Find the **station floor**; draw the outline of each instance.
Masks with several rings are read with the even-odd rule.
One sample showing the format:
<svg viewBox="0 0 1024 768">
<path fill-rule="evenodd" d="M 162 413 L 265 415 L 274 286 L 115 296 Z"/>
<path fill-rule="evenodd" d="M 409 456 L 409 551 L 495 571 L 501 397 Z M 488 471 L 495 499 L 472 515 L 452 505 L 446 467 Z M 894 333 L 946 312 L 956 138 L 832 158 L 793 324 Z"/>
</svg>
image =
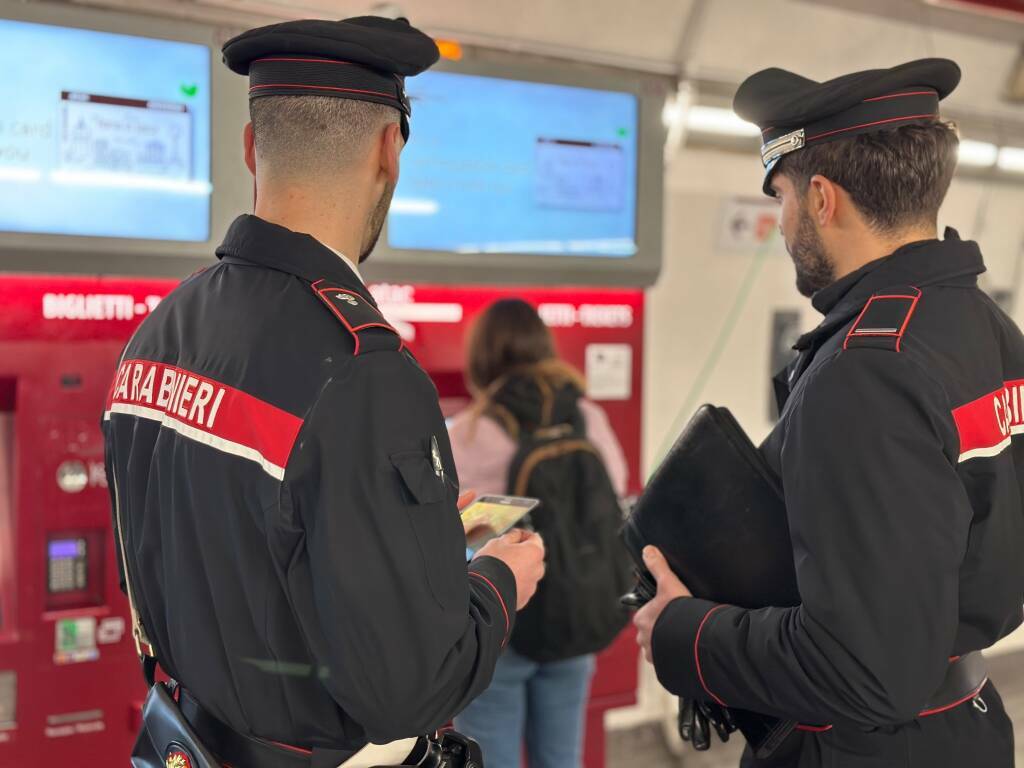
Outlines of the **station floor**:
<svg viewBox="0 0 1024 768">
<path fill-rule="evenodd" d="M 672 755 L 666 746 L 659 725 L 651 724 L 627 730 L 610 732 L 607 738 L 607 768 L 635 768 L 640 765 L 646 768 L 736 768 L 742 748 L 742 739 L 736 736 L 726 745 L 715 740 L 710 751 L 699 753 L 687 747 L 681 757 Z M 1009 714 L 1015 723 L 1016 764 L 1024 768 L 1024 650 L 989 658 L 990 677 L 996 683 Z"/>
</svg>

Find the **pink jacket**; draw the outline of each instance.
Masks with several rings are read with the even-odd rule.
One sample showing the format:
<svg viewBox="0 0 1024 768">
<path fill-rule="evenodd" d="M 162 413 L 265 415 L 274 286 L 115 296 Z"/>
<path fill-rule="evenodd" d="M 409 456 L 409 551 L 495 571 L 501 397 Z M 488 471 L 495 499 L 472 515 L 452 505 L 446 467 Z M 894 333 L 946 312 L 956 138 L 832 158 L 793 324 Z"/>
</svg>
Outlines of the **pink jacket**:
<svg viewBox="0 0 1024 768">
<path fill-rule="evenodd" d="M 449 434 L 461 491 L 473 491 L 479 494 L 503 494 L 507 492 L 507 472 L 516 450 L 516 443 L 494 419 L 484 415 L 474 420 L 469 408 L 452 417 L 449 427 Z M 584 419 L 586 434 L 601 455 L 616 492 L 620 497 L 625 495 L 628 478 L 628 469 L 622 448 L 602 407 L 582 397 L 578 403 Z"/>
</svg>

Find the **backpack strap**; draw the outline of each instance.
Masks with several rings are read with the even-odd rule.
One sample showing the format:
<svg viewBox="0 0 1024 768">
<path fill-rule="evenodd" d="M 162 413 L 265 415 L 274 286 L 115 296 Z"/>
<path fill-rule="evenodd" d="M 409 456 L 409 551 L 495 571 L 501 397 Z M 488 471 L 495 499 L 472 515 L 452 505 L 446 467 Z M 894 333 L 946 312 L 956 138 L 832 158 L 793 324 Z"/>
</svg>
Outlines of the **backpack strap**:
<svg viewBox="0 0 1024 768">
<path fill-rule="evenodd" d="M 323 280 L 319 280 L 310 285 L 317 296 L 353 337 L 355 344 L 354 356 L 364 352 L 383 351 L 401 351 L 404 347 L 404 343 L 398 331 L 386 321 L 378 309 L 359 293 L 349 288 L 332 285 Z"/>
<path fill-rule="evenodd" d="M 843 349 L 860 348 L 873 348 L 900 352 L 902 340 L 922 294 L 919 288 L 912 286 L 905 286 L 881 291 L 870 298 L 851 327 L 844 341 Z"/>
<path fill-rule="evenodd" d="M 520 455 L 510 468 L 509 478 L 510 494 L 517 496 L 526 496 L 530 475 L 540 462 L 558 458 L 571 453 L 582 452 L 593 454 L 600 460 L 600 455 L 596 448 L 587 438 L 556 438 L 545 444 L 539 444 L 531 447 Z"/>
</svg>

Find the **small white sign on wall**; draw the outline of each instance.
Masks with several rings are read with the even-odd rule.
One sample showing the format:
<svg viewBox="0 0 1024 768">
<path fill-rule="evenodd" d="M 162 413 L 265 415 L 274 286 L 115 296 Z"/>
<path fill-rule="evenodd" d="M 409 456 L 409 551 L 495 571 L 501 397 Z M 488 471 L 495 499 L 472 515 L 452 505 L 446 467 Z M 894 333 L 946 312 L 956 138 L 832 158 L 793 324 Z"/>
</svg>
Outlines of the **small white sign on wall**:
<svg viewBox="0 0 1024 768">
<path fill-rule="evenodd" d="M 587 386 L 587 396 L 595 400 L 628 400 L 632 394 L 632 347 L 628 344 L 595 344 L 587 344 L 585 351 L 585 374 Z"/>
<path fill-rule="evenodd" d="M 768 246 L 773 252 L 780 246 L 779 242 L 768 244 L 773 238 L 780 241 L 777 232 L 781 208 L 777 203 L 767 198 L 732 197 L 726 199 L 722 205 L 720 226 L 718 236 L 718 245 L 720 249 L 734 251 L 749 251 Z"/>
</svg>

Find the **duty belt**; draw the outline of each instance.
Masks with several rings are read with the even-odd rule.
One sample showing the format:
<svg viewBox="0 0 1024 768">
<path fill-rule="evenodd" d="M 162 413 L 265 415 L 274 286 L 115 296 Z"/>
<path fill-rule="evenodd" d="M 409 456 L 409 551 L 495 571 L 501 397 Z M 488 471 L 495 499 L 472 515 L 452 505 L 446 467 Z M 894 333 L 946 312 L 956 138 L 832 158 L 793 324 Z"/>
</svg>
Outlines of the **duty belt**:
<svg viewBox="0 0 1024 768">
<path fill-rule="evenodd" d="M 417 766 L 421 768 L 484 768 L 479 745 L 457 734 L 446 734 L 439 739 L 423 737 L 409 739 L 389 745 L 368 745 L 360 750 L 315 749 L 311 750 L 249 736 L 237 732 L 206 711 L 188 691 L 180 687 L 179 705 L 182 713 L 202 742 L 228 766 L 235 768 L 369 768 L 373 766 Z"/>
<path fill-rule="evenodd" d="M 940 714 L 977 698 L 988 681 L 986 661 L 980 651 L 973 651 L 961 656 L 951 658 L 943 681 L 916 718 L 922 718 Z M 797 725 L 798 730 L 814 732 L 823 732 L 831 729 L 832 725 Z"/>
</svg>

